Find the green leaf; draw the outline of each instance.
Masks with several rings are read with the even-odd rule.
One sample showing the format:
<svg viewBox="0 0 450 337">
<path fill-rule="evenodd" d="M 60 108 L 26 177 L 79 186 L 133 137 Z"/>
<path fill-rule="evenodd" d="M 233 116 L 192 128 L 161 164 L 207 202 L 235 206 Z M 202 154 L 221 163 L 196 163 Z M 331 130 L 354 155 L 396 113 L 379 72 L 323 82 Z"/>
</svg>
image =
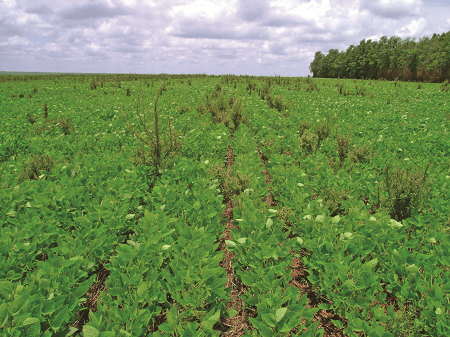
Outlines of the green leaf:
<svg viewBox="0 0 450 337">
<path fill-rule="evenodd" d="M 371 260 L 370 261 L 365 263 L 364 266 L 364 267 L 369 268 L 373 268 L 377 265 L 378 261 L 378 258 L 375 258 Z"/>
<path fill-rule="evenodd" d="M 204 328 L 208 330 L 211 330 L 216 322 L 220 319 L 220 310 L 217 311 L 217 312 L 206 320 L 202 322 L 201 321 L 201 326 Z"/>
<path fill-rule="evenodd" d="M 86 337 L 98 337 L 99 333 L 99 331 L 94 327 L 89 325 L 85 325 L 83 328 L 83 336 Z"/>
<path fill-rule="evenodd" d="M 270 218 L 269 217 L 266 223 L 266 227 L 268 228 L 272 228 L 271 227 L 273 224 L 273 220 Z"/>
<path fill-rule="evenodd" d="M 323 223 L 325 219 L 325 216 L 323 215 L 317 215 L 316 219 L 316 223 L 317 222 Z"/>
<path fill-rule="evenodd" d="M 262 322 L 254 318 L 250 317 L 249 318 L 249 319 L 253 326 L 254 327 L 260 332 L 263 337 L 268 337 L 273 336 L 272 330 L 266 325 Z"/>
<path fill-rule="evenodd" d="M 52 314 L 55 310 L 55 302 L 50 300 L 44 300 L 42 306 L 42 313 L 43 315 L 47 315 Z"/>
<path fill-rule="evenodd" d="M 247 239 L 248 238 L 241 238 L 236 241 L 239 242 L 241 244 L 245 244 Z"/>
<path fill-rule="evenodd" d="M 27 327 L 40 322 L 38 318 L 28 317 L 30 318 L 25 319 L 25 321 L 23 323 L 23 327 Z"/>
<path fill-rule="evenodd" d="M 332 320 L 333 323 L 337 328 L 342 329 L 343 327 L 343 323 L 339 320 Z"/>
<path fill-rule="evenodd" d="M 340 241 L 345 241 L 343 240 L 349 239 L 351 238 L 353 234 L 349 232 L 344 232 L 346 233 L 341 233 L 340 236 Z"/>
<path fill-rule="evenodd" d="M 318 305 L 319 308 L 323 310 L 329 310 L 333 308 L 333 305 L 329 303 L 322 303 Z"/>
<path fill-rule="evenodd" d="M 69 312 L 68 305 L 64 305 L 58 312 L 55 317 L 52 318 L 51 323 L 52 327 L 56 329 L 60 329 L 61 328 L 67 323 L 67 319 L 69 318 Z"/>
<path fill-rule="evenodd" d="M 89 279 L 85 281 L 76 288 L 74 292 L 74 296 L 78 298 L 85 295 L 88 289 L 89 289 L 93 282 L 93 280 Z"/>
<path fill-rule="evenodd" d="M 228 309 L 226 312 L 228 316 L 228 318 L 232 318 L 236 316 L 238 313 L 239 312 L 234 309 Z"/>
<path fill-rule="evenodd" d="M 0 306 L 0 327 L 4 327 L 6 324 L 8 320 L 8 307 L 7 303 L 2 303 Z"/>
<path fill-rule="evenodd" d="M 142 284 L 138 286 L 137 291 L 137 296 L 140 298 L 145 294 L 148 288 L 147 287 L 147 283 L 143 282 Z"/>
<path fill-rule="evenodd" d="M 229 240 L 225 240 L 226 247 L 227 246 L 232 247 L 236 247 L 236 243 L 233 241 Z"/>
<path fill-rule="evenodd" d="M 10 217 L 16 217 L 17 212 L 13 210 L 10 211 L 5 214 Z"/>
<path fill-rule="evenodd" d="M 135 214 L 127 214 L 126 216 L 126 220 L 130 220 L 134 218 L 135 216 Z"/>
<path fill-rule="evenodd" d="M 340 219 L 341 219 L 339 215 L 336 215 L 336 216 L 332 218 L 332 223 L 336 224 L 339 223 Z"/>
<path fill-rule="evenodd" d="M 304 241 L 299 237 L 297 237 L 296 240 L 298 244 L 303 245 Z"/>
<path fill-rule="evenodd" d="M 275 315 L 276 317 L 276 321 L 279 322 L 282 320 L 285 315 L 287 311 L 287 307 L 282 307 L 284 308 L 281 308 L 277 310 Z"/>
</svg>

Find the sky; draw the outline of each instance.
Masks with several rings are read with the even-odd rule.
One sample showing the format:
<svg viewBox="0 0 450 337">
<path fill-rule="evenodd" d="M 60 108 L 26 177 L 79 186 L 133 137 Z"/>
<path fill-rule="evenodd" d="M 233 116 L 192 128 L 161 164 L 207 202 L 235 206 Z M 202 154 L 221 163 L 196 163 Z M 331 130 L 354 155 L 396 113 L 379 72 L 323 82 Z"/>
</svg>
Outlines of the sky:
<svg viewBox="0 0 450 337">
<path fill-rule="evenodd" d="M 351 44 L 357 45 L 363 39 L 377 40 L 383 36 L 415 37 L 430 36 L 450 31 L 450 0 L 221 0 L 0 0 L 0 71 L 117 73 L 222 74 L 281 76 L 307 76 L 316 50 L 326 54 L 332 47 L 343 51 Z"/>
</svg>

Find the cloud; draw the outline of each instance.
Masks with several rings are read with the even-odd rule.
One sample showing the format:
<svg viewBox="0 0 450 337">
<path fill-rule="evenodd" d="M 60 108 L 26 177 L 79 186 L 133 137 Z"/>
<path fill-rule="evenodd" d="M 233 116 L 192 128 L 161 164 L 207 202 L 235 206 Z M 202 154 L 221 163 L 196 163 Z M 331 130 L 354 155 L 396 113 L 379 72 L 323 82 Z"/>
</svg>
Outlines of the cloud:
<svg viewBox="0 0 450 337">
<path fill-rule="evenodd" d="M 85 20 L 102 18 L 115 17 L 123 15 L 128 15 L 129 11 L 122 7 L 112 7 L 105 3 L 98 3 L 96 4 L 88 4 L 78 7 L 74 7 L 66 10 L 61 14 L 62 19 L 69 20 Z"/>
<path fill-rule="evenodd" d="M 236 13 L 237 17 L 245 21 L 249 22 L 253 22 L 262 19 L 269 10 L 268 2 L 265 0 L 239 0 Z"/>
<path fill-rule="evenodd" d="M 219 0 L 82 0 L 78 1 L 60 0 L 49 4 L 48 0 L 0 0 L 0 54 L 3 70 L 26 70 L 92 72 L 142 72 L 190 73 L 195 72 L 255 74 L 253 75 L 307 75 L 309 65 L 318 49 L 324 53 L 333 48 L 344 50 L 351 44 L 357 44 L 363 39 L 397 35 L 403 37 L 439 33 L 450 28 L 450 7 L 427 7 L 427 3 L 417 0 L 233 0 L 227 2 Z"/>
<path fill-rule="evenodd" d="M 427 21 L 425 18 L 421 18 L 417 20 L 413 20 L 407 25 L 406 25 L 397 31 L 396 34 L 397 35 L 403 38 L 414 36 L 421 34 L 426 26 Z"/>
<path fill-rule="evenodd" d="M 411 16 L 415 16 L 420 14 L 421 8 L 423 4 L 422 0 L 361 0 L 361 8 L 369 11 L 377 16 L 389 18 L 394 19 Z"/>
</svg>

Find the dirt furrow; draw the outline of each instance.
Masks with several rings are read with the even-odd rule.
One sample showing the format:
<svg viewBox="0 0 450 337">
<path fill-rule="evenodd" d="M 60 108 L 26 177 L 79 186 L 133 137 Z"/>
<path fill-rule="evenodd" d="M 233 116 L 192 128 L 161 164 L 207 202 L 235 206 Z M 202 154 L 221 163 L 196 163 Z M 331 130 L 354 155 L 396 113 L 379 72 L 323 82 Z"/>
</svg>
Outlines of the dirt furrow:
<svg viewBox="0 0 450 337">
<path fill-rule="evenodd" d="M 220 265 L 226 270 L 227 280 L 225 287 L 231 289 L 230 300 L 226 305 L 227 310 L 232 309 L 236 310 L 237 314 L 231 318 L 222 317 L 215 327 L 217 330 L 222 331 L 221 336 L 242 336 L 246 330 L 252 329 L 251 325 L 247 317 L 247 312 L 243 308 L 243 302 L 239 295 L 245 294 L 246 290 L 245 286 L 241 283 L 239 279 L 235 278 L 235 271 L 233 268 L 233 259 L 236 255 L 236 254 L 227 250 L 225 240 L 232 240 L 231 231 L 232 228 L 240 228 L 233 224 L 234 217 L 233 216 L 234 204 L 231 195 L 224 195 L 224 203 L 226 204 L 226 208 L 223 214 L 223 218 L 229 218 L 224 227 L 223 235 L 219 249 L 225 251 L 223 260 Z M 231 146 L 229 144 L 228 148 L 226 166 L 234 166 L 234 154 Z"/>
</svg>

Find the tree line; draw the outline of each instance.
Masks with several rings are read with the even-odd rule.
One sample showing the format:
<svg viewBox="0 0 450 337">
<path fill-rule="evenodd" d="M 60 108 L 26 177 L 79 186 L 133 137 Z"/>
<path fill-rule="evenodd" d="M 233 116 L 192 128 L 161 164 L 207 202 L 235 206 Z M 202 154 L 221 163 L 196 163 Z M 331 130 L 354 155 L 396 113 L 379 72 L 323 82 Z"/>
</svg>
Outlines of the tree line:
<svg viewBox="0 0 450 337">
<path fill-rule="evenodd" d="M 431 37 L 421 37 L 418 42 L 413 38 L 402 39 L 396 36 L 388 37 L 384 36 L 378 41 L 367 40 L 363 39 L 357 46 L 351 45 L 344 51 L 339 52 L 338 49 L 330 49 L 326 56 L 318 50 L 309 68 L 314 77 L 329 78 L 383 79 L 392 80 L 397 79 L 405 81 L 441 82 L 450 79 L 450 31 L 441 35 L 435 34 Z"/>
</svg>

